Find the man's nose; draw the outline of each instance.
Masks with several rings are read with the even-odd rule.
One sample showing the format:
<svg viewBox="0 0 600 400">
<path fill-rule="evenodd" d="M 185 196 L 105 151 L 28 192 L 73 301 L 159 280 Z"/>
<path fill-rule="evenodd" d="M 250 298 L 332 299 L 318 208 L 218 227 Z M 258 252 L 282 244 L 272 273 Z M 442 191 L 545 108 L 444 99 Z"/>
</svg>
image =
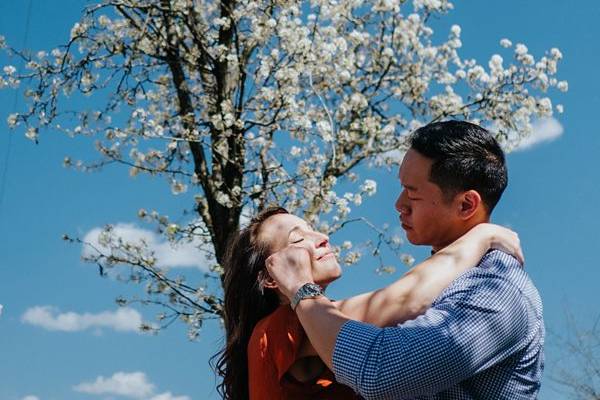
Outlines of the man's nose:
<svg viewBox="0 0 600 400">
<path fill-rule="evenodd" d="M 405 215 L 410 214 L 410 208 L 407 199 L 407 195 L 405 191 L 403 190 L 399 196 L 395 204 L 395 207 L 398 212 Z"/>
</svg>

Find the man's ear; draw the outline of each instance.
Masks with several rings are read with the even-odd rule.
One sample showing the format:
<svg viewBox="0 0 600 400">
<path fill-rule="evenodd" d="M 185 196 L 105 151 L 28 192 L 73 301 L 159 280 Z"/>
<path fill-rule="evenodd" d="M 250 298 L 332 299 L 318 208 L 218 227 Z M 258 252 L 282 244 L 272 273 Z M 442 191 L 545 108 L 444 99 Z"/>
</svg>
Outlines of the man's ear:
<svg viewBox="0 0 600 400">
<path fill-rule="evenodd" d="M 483 206 L 481 196 L 477 191 L 473 190 L 468 190 L 460 195 L 459 210 L 459 215 L 461 219 L 466 220 L 470 219 L 479 209 Z"/>
</svg>

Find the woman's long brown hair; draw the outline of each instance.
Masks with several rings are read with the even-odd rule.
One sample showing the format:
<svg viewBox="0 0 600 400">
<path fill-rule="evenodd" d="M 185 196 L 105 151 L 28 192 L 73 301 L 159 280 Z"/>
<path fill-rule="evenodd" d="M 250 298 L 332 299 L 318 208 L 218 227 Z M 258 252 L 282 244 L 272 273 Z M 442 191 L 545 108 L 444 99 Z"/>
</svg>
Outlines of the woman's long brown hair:
<svg viewBox="0 0 600 400">
<path fill-rule="evenodd" d="M 264 278 L 265 264 L 270 252 L 268 246 L 257 239 L 262 224 L 270 217 L 277 214 L 288 214 L 286 209 L 279 207 L 271 207 L 263 211 L 253 218 L 249 225 L 230 240 L 224 263 L 224 322 L 226 334 L 226 342 L 224 348 L 217 354 L 216 371 L 223 379 L 216 389 L 225 400 L 248 400 L 249 394 L 247 347 L 254 328 L 258 321 L 273 312 L 279 305 L 279 298 L 273 290 L 267 289 L 263 290 L 261 282 Z"/>
</svg>

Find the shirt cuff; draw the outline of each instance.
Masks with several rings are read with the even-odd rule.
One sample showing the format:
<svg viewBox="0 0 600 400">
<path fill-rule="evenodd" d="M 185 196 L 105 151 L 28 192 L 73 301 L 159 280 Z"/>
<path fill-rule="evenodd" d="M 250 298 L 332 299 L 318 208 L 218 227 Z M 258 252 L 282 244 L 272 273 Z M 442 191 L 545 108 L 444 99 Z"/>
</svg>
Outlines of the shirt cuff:
<svg viewBox="0 0 600 400">
<path fill-rule="evenodd" d="M 382 332 L 381 328 L 361 322 L 351 320 L 346 322 L 342 327 L 337 336 L 333 354 L 333 371 L 337 381 L 351 387 L 356 391 L 358 390 L 363 372 L 372 347 L 376 340 L 378 335 Z"/>
</svg>

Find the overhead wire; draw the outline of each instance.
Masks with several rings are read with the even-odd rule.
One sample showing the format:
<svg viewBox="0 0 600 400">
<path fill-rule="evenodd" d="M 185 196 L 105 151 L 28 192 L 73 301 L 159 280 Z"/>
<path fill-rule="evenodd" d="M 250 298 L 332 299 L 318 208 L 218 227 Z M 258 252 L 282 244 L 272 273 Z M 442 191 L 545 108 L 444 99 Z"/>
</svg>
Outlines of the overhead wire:
<svg viewBox="0 0 600 400">
<path fill-rule="evenodd" d="M 4 167 L 2 171 L 2 175 L 0 178 L 0 218 L 2 215 L 6 185 L 8 174 L 13 137 L 14 133 L 8 133 L 8 141 L 4 159 Z M 26 15 L 25 28 L 22 46 L 21 49 L 26 49 L 28 42 L 30 26 L 30 22 L 32 9 L 32 0 L 28 0 L 28 3 Z M 19 90 L 15 89 L 12 110 L 13 113 L 17 111 L 18 100 L 19 96 Z M 20 58 L 21 66 L 24 61 Z"/>
</svg>

